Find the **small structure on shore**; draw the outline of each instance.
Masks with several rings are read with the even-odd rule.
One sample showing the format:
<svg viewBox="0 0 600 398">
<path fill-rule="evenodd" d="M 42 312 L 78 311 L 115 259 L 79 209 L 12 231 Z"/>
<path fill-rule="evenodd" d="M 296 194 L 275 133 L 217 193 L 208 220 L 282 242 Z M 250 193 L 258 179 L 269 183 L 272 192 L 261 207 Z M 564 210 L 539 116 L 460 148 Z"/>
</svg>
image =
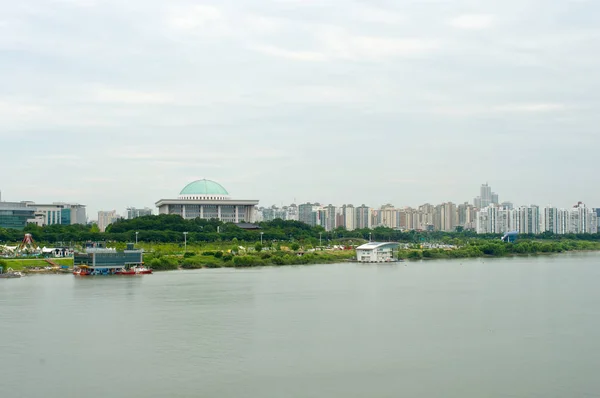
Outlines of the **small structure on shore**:
<svg viewBox="0 0 600 398">
<path fill-rule="evenodd" d="M 151 270 L 147 269 L 143 266 L 143 250 L 135 250 L 133 243 L 128 243 L 126 250 L 119 252 L 113 248 L 108 248 L 102 243 L 87 243 L 84 253 L 75 253 L 74 258 L 74 274 L 79 275 L 113 275 L 117 274 L 122 275 L 151 273 Z"/>
<path fill-rule="evenodd" d="M 517 239 L 519 231 L 511 231 L 506 233 L 505 234 L 501 239 L 502 241 L 510 243 L 514 243 Z"/>
<path fill-rule="evenodd" d="M 397 248 L 399 244 L 394 242 L 369 242 L 356 248 L 357 261 L 363 263 L 383 263 L 396 261 Z"/>
</svg>

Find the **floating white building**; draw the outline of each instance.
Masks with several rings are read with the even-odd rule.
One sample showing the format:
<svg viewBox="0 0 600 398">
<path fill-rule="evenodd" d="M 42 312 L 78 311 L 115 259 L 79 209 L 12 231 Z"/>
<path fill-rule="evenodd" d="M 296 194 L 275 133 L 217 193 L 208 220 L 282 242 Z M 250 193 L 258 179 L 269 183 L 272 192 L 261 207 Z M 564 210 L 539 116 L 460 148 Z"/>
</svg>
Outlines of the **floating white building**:
<svg viewBox="0 0 600 398">
<path fill-rule="evenodd" d="M 357 260 L 358 262 L 367 263 L 379 263 L 396 261 L 395 254 L 395 250 L 398 246 L 398 243 L 390 242 L 386 242 L 382 243 L 378 242 L 369 242 L 356 248 Z"/>
</svg>

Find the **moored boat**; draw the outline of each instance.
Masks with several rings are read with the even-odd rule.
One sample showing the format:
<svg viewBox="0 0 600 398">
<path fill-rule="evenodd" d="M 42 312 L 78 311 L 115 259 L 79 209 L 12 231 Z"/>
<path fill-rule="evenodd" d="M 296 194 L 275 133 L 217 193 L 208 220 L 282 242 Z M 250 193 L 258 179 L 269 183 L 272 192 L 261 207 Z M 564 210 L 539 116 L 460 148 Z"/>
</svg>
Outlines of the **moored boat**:
<svg viewBox="0 0 600 398">
<path fill-rule="evenodd" d="M 6 273 L 0 273 L 0 279 L 7 279 L 16 278 L 20 278 L 24 275 L 21 272 L 17 271 L 13 271 L 13 270 L 9 268 Z"/>
</svg>

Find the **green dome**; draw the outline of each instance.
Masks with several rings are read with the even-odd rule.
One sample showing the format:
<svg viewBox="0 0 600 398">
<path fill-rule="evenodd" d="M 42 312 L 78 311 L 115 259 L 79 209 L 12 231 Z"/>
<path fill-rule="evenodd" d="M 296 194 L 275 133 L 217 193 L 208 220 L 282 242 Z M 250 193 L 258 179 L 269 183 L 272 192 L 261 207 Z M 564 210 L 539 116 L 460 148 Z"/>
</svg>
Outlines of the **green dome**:
<svg viewBox="0 0 600 398">
<path fill-rule="evenodd" d="M 180 195 L 219 195 L 228 196 L 229 194 L 225 188 L 219 184 L 215 182 L 210 180 L 202 179 L 203 180 L 198 180 L 191 183 L 186 186 L 181 190 Z"/>
</svg>

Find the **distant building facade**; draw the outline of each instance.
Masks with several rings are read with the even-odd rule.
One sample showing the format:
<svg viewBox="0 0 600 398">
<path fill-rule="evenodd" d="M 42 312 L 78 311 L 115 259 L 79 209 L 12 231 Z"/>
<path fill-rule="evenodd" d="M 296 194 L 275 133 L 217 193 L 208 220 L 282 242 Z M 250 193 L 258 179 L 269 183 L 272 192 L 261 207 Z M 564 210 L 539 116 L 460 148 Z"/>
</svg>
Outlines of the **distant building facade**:
<svg viewBox="0 0 600 398">
<path fill-rule="evenodd" d="M 481 185 L 480 190 L 480 195 L 474 199 L 474 203 L 473 203 L 476 208 L 481 209 L 485 208 L 493 204 L 498 205 L 499 201 L 498 193 L 492 192 L 492 188 L 486 183 Z"/>
<path fill-rule="evenodd" d="M 119 217 L 116 210 L 113 210 L 109 211 L 99 211 L 98 214 L 98 220 L 97 224 L 100 231 L 101 232 L 105 232 L 107 227 L 111 224 L 115 222 L 119 219 Z"/>
<path fill-rule="evenodd" d="M 492 205 L 480 210 L 476 214 L 476 233 L 493 233 L 497 234 L 515 231 L 525 234 L 538 234 L 544 232 L 551 232 L 555 234 L 563 234 L 598 233 L 598 216 L 596 211 L 588 208 L 581 202 L 570 209 L 560 209 L 548 206 L 542 209 L 536 205 L 522 206 L 515 209 Z"/>
<path fill-rule="evenodd" d="M 152 215 L 153 213 L 152 209 L 146 207 L 146 208 L 141 209 L 133 207 L 129 207 L 128 209 L 127 207 L 127 219 L 132 219 L 144 216 Z"/>
<path fill-rule="evenodd" d="M 57 202 L 50 204 L 39 204 L 32 202 L 28 202 L 28 206 L 35 209 L 34 217 L 29 221 L 38 224 L 39 226 L 54 225 L 58 224 L 63 225 L 70 225 L 79 224 L 84 225 L 87 223 L 86 206 L 84 205 L 71 203 Z"/>
<path fill-rule="evenodd" d="M 217 219 L 224 222 L 241 223 L 252 223 L 256 221 L 257 206 L 259 202 L 258 200 L 235 200 L 231 198 L 228 192 L 222 185 L 210 180 L 203 179 L 195 181 L 185 186 L 181 191 L 178 199 L 162 199 L 155 203 L 160 214 L 175 214 L 187 219 L 193 219 L 197 218 L 206 219 Z"/>
<path fill-rule="evenodd" d="M 371 208 L 363 204 L 363 205 L 356 207 L 355 217 L 355 229 L 363 229 L 372 227 Z"/>
<path fill-rule="evenodd" d="M 28 202 L 0 202 L 0 228 L 14 229 L 21 230 L 27 225 L 28 221 L 35 216 L 35 208 L 28 206 Z"/>
</svg>

